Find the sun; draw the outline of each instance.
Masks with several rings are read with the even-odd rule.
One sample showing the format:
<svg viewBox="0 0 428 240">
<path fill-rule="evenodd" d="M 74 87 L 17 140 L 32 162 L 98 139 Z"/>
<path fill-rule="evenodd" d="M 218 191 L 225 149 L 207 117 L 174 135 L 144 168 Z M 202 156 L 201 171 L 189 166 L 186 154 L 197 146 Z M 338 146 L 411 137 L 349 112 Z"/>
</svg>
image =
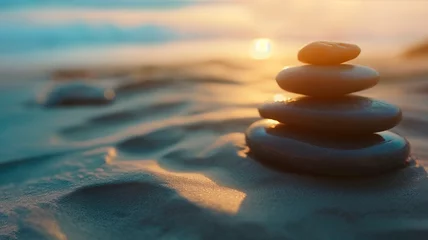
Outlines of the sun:
<svg viewBox="0 0 428 240">
<path fill-rule="evenodd" d="M 252 42 L 250 50 L 250 56 L 255 59 L 267 59 L 271 57 L 272 55 L 272 42 L 270 39 L 266 38 L 257 38 L 259 39 L 254 39 Z"/>
</svg>

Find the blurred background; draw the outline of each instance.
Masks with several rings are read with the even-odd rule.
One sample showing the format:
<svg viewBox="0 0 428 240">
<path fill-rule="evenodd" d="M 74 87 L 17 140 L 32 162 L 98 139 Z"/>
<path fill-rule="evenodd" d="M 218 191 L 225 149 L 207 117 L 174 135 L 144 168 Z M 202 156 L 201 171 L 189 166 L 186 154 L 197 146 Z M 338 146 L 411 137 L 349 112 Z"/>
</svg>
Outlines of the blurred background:
<svg viewBox="0 0 428 240">
<path fill-rule="evenodd" d="M 357 43 L 363 50 L 360 58 L 377 57 L 384 57 L 388 59 L 402 55 L 410 48 L 423 42 L 428 37 L 428 31 L 425 25 L 428 12 L 428 1 L 368 0 L 250 0 L 157 0 L 122 0 L 118 1 L 110 0 L 43 0 L 39 1 L 23 0 L 1 0 L 0 9 L 0 70 L 22 70 L 30 68 L 43 68 L 115 64 L 136 64 L 175 60 L 185 61 L 193 58 L 220 57 L 259 58 L 279 57 L 294 61 L 298 48 L 308 42 L 316 40 L 331 40 Z"/>
</svg>

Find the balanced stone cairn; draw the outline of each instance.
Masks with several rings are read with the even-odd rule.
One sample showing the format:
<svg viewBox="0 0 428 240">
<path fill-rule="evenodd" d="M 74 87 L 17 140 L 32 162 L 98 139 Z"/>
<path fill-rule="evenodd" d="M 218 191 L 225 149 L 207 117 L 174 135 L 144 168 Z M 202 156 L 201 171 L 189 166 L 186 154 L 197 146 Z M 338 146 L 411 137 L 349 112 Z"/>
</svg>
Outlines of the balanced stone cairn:
<svg viewBox="0 0 428 240">
<path fill-rule="evenodd" d="M 400 122 L 402 115 L 401 110 L 396 106 L 374 99 L 349 94 L 376 86 L 379 80 L 378 72 L 368 67 L 343 63 L 357 57 L 361 51 L 359 47 L 352 44 L 329 42 L 313 42 L 302 48 L 298 54 L 298 59 L 306 65 L 285 68 L 277 74 L 276 80 L 279 86 L 286 91 L 303 95 L 296 98 L 280 99 L 276 97 L 275 101 L 267 102 L 258 108 L 261 117 L 266 118 L 252 124 L 246 132 L 246 141 L 256 159 L 261 162 L 277 169 L 304 173 L 339 176 L 353 176 L 378 174 L 400 168 L 408 165 L 410 149 L 408 141 L 404 138 L 387 130 L 394 127 Z"/>
</svg>

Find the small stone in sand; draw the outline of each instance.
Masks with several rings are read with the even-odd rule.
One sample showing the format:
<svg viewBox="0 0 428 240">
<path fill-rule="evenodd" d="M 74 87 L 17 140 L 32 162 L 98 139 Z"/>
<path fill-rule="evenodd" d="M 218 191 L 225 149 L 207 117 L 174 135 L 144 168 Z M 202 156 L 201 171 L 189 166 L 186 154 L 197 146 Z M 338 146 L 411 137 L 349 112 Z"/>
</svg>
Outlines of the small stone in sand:
<svg viewBox="0 0 428 240">
<path fill-rule="evenodd" d="M 396 106 L 374 99 L 352 95 L 333 98 L 318 98 L 305 96 L 277 101 L 267 102 L 258 108 L 261 117 L 276 120 L 280 122 L 295 126 L 326 132 L 330 131 L 335 133 L 358 134 L 379 132 L 390 129 L 397 125 L 400 121 L 402 116 L 401 110 Z"/>
<path fill-rule="evenodd" d="M 360 54 L 361 50 L 357 45 L 352 44 L 335 42 L 322 41 L 318 41 L 305 45 L 298 53 L 298 60 L 301 62 L 316 65 L 337 65 L 356 58 Z"/>
<path fill-rule="evenodd" d="M 305 65 L 285 68 L 277 74 L 276 80 L 279 86 L 283 89 L 290 92 L 311 96 L 322 97 L 328 97 L 344 95 L 370 88 L 377 84 L 379 80 L 379 75 L 377 71 L 368 67 L 356 65 L 340 64 L 342 65 L 327 66 Z"/>
<path fill-rule="evenodd" d="M 259 161 L 278 170 L 293 171 L 318 175 L 347 176 L 372 175 L 386 172 L 406 166 L 410 151 L 410 147 L 407 140 L 398 135 L 388 131 L 373 134 L 353 135 L 315 134 L 311 130 L 294 129 L 286 124 L 282 124 L 273 120 L 261 120 L 251 125 L 246 132 L 246 141 L 251 150 L 251 154 Z"/>
<path fill-rule="evenodd" d="M 100 105 L 107 104 L 112 102 L 115 98 L 115 93 L 112 89 L 108 89 L 87 84 L 80 82 L 73 82 L 75 83 L 63 84 L 55 86 L 51 89 L 42 97 L 40 103 L 47 107 L 68 106 Z"/>
</svg>

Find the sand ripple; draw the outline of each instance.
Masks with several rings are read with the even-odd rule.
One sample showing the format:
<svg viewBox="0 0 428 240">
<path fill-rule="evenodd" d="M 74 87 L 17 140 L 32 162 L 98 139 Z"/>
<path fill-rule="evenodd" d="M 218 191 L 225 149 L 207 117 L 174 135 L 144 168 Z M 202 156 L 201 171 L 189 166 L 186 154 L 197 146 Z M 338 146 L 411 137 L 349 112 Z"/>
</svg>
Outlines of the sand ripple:
<svg viewBox="0 0 428 240">
<path fill-rule="evenodd" d="M 102 108 L 98 107 L 48 110 L 16 104 L 8 111 L 18 122 L 1 135 L 4 151 L 17 153 L 0 155 L 0 239 L 216 239 L 220 236 L 224 239 L 419 239 L 427 234 L 428 204 L 428 183 L 425 169 L 428 163 L 427 98 L 423 92 L 413 90 L 424 81 L 386 81 L 376 88 L 362 93 L 399 105 L 404 111 L 404 121 L 393 130 L 409 138 L 418 161 L 408 168 L 377 177 L 358 179 L 325 178 L 278 172 L 263 166 L 251 159 L 251 154 L 245 144 L 243 132 L 251 123 L 259 118 L 255 106 L 277 93 L 274 81 L 258 81 L 258 77 L 264 75 L 246 68 L 220 63 L 182 68 L 148 68 L 129 76 L 111 81 L 117 92 L 117 102 Z M 27 93 L 17 92 L 24 100 Z"/>
</svg>

